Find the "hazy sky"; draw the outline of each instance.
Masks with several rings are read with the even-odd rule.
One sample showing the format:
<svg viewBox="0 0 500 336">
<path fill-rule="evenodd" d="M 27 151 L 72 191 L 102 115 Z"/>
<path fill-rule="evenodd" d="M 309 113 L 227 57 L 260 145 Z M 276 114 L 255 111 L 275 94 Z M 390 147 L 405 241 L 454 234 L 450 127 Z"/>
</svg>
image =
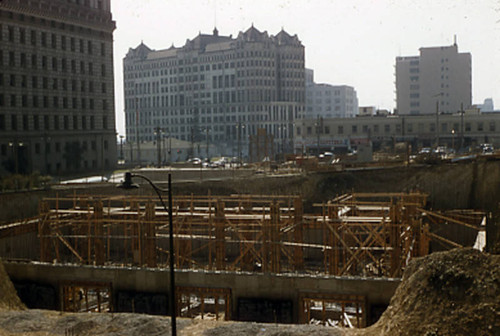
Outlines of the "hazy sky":
<svg viewBox="0 0 500 336">
<path fill-rule="evenodd" d="M 356 89 L 360 106 L 375 106 L 392 110 L 395 106 L 394 66 L 396 57 L 418 55 L 420 47 L 451 45 L 456 34 L 459 51 L 472 53 L 473 103 L 482 103 L 485 98 L 494 98 L 496 109 L 500 109 L 500 0 L 237 0 L 112 0 L 112 12 L 117 28 L 114 34 L 115 87 L 117 119 L 117 128 L 120 134 L 124 134 L 124 118 L 122 61 L 129 48 L 134 48 L 142 41 L 151 48 L 156 50 L 168 48 L 173 44 L 177 47 L 183 46 L 187 39 L 192 39 L 200 33 L 210 34 L 216 24 L 220 35 L 235 35 L 253 26 L 274 36 L 283 28 L 291 35 L 297 34 L 305 48 L 306 67 L 315 71 L 315 82 L 339 85 L 350 85 Z"/>
</svg>

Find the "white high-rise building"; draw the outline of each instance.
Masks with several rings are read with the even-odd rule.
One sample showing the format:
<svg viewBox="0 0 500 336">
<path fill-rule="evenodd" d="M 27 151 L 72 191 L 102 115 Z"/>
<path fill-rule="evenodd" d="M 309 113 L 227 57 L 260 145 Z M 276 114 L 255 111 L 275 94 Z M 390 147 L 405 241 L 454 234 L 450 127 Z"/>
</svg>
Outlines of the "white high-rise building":
<svg viewBox="0 0 500 336">
<path fill-rule="evenodd" d="M 413 115 L 442 113 L 453 113 L 470 107 L 472 103 L 472 86 L 471 53 L 459 53 L 457 44 L 449 46 L 420 48 L 420 56 L 396 57 L 396 87 L 397 113 L 401 115 Z"/>
</svg>

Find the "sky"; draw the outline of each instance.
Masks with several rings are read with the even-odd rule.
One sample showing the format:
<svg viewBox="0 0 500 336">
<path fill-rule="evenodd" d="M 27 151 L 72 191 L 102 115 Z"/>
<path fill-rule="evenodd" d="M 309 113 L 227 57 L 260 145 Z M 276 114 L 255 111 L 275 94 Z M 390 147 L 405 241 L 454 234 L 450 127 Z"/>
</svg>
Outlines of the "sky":
<svg viewBox="0 0 500 336">
<path fill-rule="evenodd" d="M 111 0 L 113 18 L 117 27 L 114 34 L 115 94 L 117 131 L 124 135 L 123 59 L 130 48 L 136 48 L 142 41 L 149 47 L 156 50 L 169 48 L 172 44 L 176 47 L 182 47 L 188 39 L 194 39 L 199 33 L 210 34 L 216 25 L 220 35 L 236 35 L 252 26 L 275 36 L 282 28 L 292 35 L 296 34 L 305 47 L 306 68 L 314 69 L 316 83 L 353 86 L 356 90 L 360 106 L 374 106 L 378 108 L 391 110 L 395 108 L 395 57 L 400 56 L 418 56 L 420 47 L 452 45 L 456 36 L 459 52 L 470 52 L 472 56 L 472 96 L 474 104 L 480 104 L 487 98 L 493 98 L 496 110 L 500 108 L 500 0 L 236 0 Z"/>
</svg>

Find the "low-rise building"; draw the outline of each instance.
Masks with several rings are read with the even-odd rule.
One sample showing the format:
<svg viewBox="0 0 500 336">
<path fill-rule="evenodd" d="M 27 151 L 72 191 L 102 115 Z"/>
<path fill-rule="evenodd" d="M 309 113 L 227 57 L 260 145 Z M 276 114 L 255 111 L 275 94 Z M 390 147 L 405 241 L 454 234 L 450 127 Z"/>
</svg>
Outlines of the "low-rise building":
<svg viewBox="0 0 500 336">
<path fill-rule="evenodd" d="M 355 148 L 361 144 L 372 143 L 375 150 L 385 146 L 392 146 L 398 142 L 409 142 L 414 150 L 423 147 L 429 147 L 441 145 L 446 145 L 457 150 L 478 145 L 482 143 L 491 143 L 496 147 L 500 147 L 500 113 L 478 113 L 476 109 L 462 113 L 408 116 L 395 115 L 381 116 L 362 116 L 355 118 L 323 118 L 319 120 L 315 118 L 305 119 L 296 125 L 294 147 L 296 153 L 319 153 L 327 151 L 346 151 L 351 148 Z"/>
</svg>

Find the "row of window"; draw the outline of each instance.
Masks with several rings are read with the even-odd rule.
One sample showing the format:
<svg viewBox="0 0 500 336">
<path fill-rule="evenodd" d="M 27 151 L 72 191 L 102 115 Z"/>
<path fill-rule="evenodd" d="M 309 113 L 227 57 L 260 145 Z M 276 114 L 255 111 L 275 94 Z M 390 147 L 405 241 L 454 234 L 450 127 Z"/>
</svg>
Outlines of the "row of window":
<svg viewBox="0 0 500 336">
<path fill-rule="evenodd" d="M 464 123 L 464 132 L 470 132 L 474 131 L 481 132 L 496 132 L 496 123 L 493 121 L 488 123 L 480 122 L 473 123 L 469 122 Z M 373 125 L 373 127 L 369 127 L 368 125 L 350 125 L 350 134 L 359 134 L 357 133 L 366 134 L 380 134 L 382 125 Z M 436 124 L 432 122 L 428 124 L 419 123 L 416 130 L 413 124 L 407 124 L 405 132 L 409 134 L 417 133 L 432 132 L 436 132 Z M 331 130 L 330 126 L 316 127 L 318 126 L 306 126 L 306 135 L 325 134 L 331 134 Z M 460 129 L 459 123 L 440 123 L 440 132 L 447 133 L 458 134 Z M 393 125 L 389 124 L 385 124 L 383 127 L 383 132 L 388 135 L 395 131 L 398 135 L 402 133 L 402 125 L 400 124 Z M 349 126 L 342 125 L 338 125 L 336 134 L 345 134 L 346 128 Z M 301 135 L 301 128 L 300 125 L 297 129 L 297 135 Z"/>
<path fill-rule="evenodd" d="M 94 98 L 81 98 L 71 97 L 73 98 L 54 96 L 42 96 L 32 95 L 34 96 L 12 94 L 7 96 L 9 98 L 9 102 L 7 103 L 3 93 L 0 93 L 0 107 L 7 106 L 12 107 L 35 108 L 49 108 L 80 109 L 84 110 L 88 109 L 92 110 L 96 109 L 96 104 Z M 103 99 L 100 107 L 103 111 L 107 111 L 109 108 L 108 100 Z"/>
<path fill-rule="evenodd" d="M 40 69 L 48 71 L 57 71 L 63 73 L 68 73 L 85 75 L 87 74 L 92 76 L 95 75 L 94 63 L 75 60 L 69 60 L 65 58 L 61 58 L 44 56 L 40 56 L 36 54 L 29 54 L 21 52 L 10 51 L 6 54 L 7 58 L 5 61 L 3 50 L 0 50 L 0 66 L 7 65 L 10 67 L 17 67 L 23 69 Z M 106 70 L 106 64 L 100 64 L 100 74 L 103 78 L 107 75 Z"/>
<path fill-rule="evenodd" d="M 24 131 L 39 130 L 95 130 L 97 125 L 96 116 L 72 116 L 66 115 L 62 116 L 56 115 L 45 115 L 41 116 L 37 115 L 22 115 L 12 114 L 10 115 L 0 114 L 0 130 Z M 109 125 L 107 116 L 102 116 L 102 129 L 108 129 Z"/>
<path fill-rule="evenodd" d="M 54 78 L 33 76 L 11 74 L 7 76 L 0 72 L 0 87 L 4 86 L 28 88 L 29 87 L 33 89 L 56 90 L 62 89 L 64 91 L 68 91 L 69 89 L 73 92 L 78 92 L 76 91 L 94 93 L 95 89 L 95 85 L 94 81 L 76 80 L 77 79 L 68 80 L 64 78 L 60 79 L 55 77 Z M 107 83 L 103 82 L 100 85 L 100 93 L 107 94 Z"/>
<path fill-rule="evenodd" d="M 10 25 L 5 27 L 0 24 L 0 41 L 4 39 L 4 29 L 6 32 L 6 41 L 13 43 L 18 43 L 22 45 L 30 45 L 36 47 L 42 47 L 74 52 L 78 52 L 82 54 L 93 55 L 95 54 L 96 42 L 94 41 L 81 39 L 64 35 L 59 35 L 54 33 L 50 33 L 33 29 L 28 29 Z M 106 47 L 104 42 L 100 42 L 99 47 L 99 54 L 104 57 L 106 54 Z"/>
<path fill-rule="evenodd" d="M 247 60 L 246 62 L 256 62 L 253 64 L 262 66 L 263 62 L 267 62 L 268 66 L 274 66 L 274 61 L 275 53 L 270 51 L 263 50 L 255 51 L 239 52 L 200 57 L 200 60 L 196 57 L 189 59 L 176 59 L 155 63 L 151 63 L 128 65 L 125 68 L 126 71 L 141 70 L 150 70 L 156 68 L 175 67 L 185 65 L 203 63 L 209 63 L 211 64 L 200 65 L 200 71 L 205 71 L 225 68 L 226 69 L 235 67 L 235 62 L 220 62 L 220 61 L 240 58 L 253 58 L 253 60 Z M 288 52 L 277 56 L 281 58 L 281 64 L 290 63 L 303 64 L 304 58 L 303 52 L 298 52 L 292 53 Z M 162 71 L 154 70 L 151 72 L 143 72 L 147 77 L 163 75 Z M 245 61 L 241 61 L 240 66 L 247 64 L 249 67 L 251 63 L 244 63 Z M 263 59 L 254 59 L 260 57 Z"/>
</svg>

